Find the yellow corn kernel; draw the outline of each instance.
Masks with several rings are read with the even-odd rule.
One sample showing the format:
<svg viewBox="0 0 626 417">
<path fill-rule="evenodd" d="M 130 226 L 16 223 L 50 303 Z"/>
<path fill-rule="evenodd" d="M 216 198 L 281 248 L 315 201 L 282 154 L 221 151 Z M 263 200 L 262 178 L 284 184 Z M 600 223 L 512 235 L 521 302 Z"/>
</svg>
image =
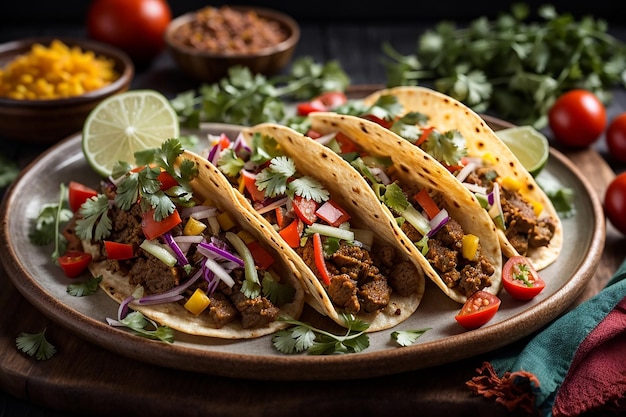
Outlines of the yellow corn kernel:
<svg viewBox="0 0 626 417">
<path fill-rule="evenodd" d="M 226 231 L 229 230 L 235 226 L 235 222 L 229 212 L 223 212 L 216 216 L 219 224 L 222 231 Z"/>
<path fill-rule="evenodd" d="M 488 165 L 492 165 L 496 163 L 496 159 L 492 153 L 487 152 L 482 155 L 482 160 Z"/>
<path fill-rule="evenodd" d="M 186 309 L 196 316 L 202 313 L 210 304 L 210 300 L 208 296 L 198 287 L 184 305 L 185 309 Z"/>
<path fill-rule="evenodd" d="M 187 236 L 195 236 L 199 235 L 206 229 L 207 225 L 204 223 L 192 217 L 191 216 L 185 225 L 183 230 L 183 234 Z"/>
<path fill-rule="evenodd" d="M 515 178 L 506 176 L 500 180 L 500 185 L 505 189 L 509 191 L 515 191 L 519 190 L 522 186 L 523 185 L 522 181 L 519 180 Z"/>
<path fill-rule="evenodd" d="M 534 200 L 529 200 L 529 204 L 532 206 L 534 214 L 538 217 L 543 211 L 544 206 L 543 205 L 541 202 Z"/>
<path fill-rule="evenodd" d="M 244 242 L 244 243 L 248 244 L 256 240 L 256 238 L 249 232 L 245 230 L 242 230 L 237 233 L 237 234 Z"/>
<path fill-rule="evenodd" d="M 472 260 L 476 257 L 478 250 L 479 243 L 479 239 L 477 236 L 470 234 L 465 234 L 462 239 L 462 254 L 464 258 L 468 260 Z"/>
</svg>

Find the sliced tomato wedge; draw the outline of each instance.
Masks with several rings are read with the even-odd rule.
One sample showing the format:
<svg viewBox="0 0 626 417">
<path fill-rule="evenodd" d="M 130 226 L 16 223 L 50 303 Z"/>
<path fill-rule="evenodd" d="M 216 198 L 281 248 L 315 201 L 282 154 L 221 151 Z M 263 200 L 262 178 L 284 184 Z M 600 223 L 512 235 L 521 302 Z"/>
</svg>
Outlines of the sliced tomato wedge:
<svg viewBox="0 0 626 417">
<path fill-rule="evenodd" d="M 66 251 L 64 255 L 60 256 L 58 259 L 58 263 L 61 267 L 68 278 L 75 278 L 82 274 L 86 270 L 92 259 L 92 256 L 88 253 L 80 251 Z"/>
<path fill-rule="evenodd" d="M 121 260 L 130 259 L 134 257 L 134 248 L 132 244 L 123 243 L 105 240 L 104 243 L 107 256 L 108 259 Z"/>
<path fill-rule="evenodd" d="M 172 214 L 160 221 L 154 220 L 154 209 L 142 214 L 142 230 L 145 237 L 149 240 L 151 240 L 170 230 L 182 222 L 182 220 L 177 210 L 175 210 Z"/>
<path fill-rule="evenodd" d="M 82 204 L 87 200 L 92 197 L 97 196 L 97 192 L 96 190 L 76 181 L 70 181 L 68 187 L 68 197 L 70 208 L 73 212 L 77 212 Z"/>
<path fill-rule="evenodd" d="M 315 214 L 321 219 L 332 226 L 336 227 L 343 223 L 347 221 L 351 218 L 350 214 L 349 214 L 333 200 L 328 200 L 318 208 Z"/>
<path fill-rule="evenodd" d="M 280 235 L 291 248 L 295 248 L 299 247 L 300 243 L 300 239 L 303 229 L 303 225 L 302 221 L 297 218 L 287 226 L 279 231 Z"/>
<path fill-rule="evenodd" d="M 460 311 L 455 317 L 456 321 L 462 326 L 467 329 L 475 329 L 482 326 L 494 317 L 500 306 L 501 301 L 497 296 L 485 291 L 480 290 L 471 295 L 464 304 Z"/>
<path fill-rule="evenodd" d="M 318 206 L 318 203 L 311 199 L 300 197 L 302 196 L 295 196 L 292 202 L 293 207 L 296 214 L 302 221 L 308 225 L 313 224 L 317 219 L 316 211 Z"/>
<path fill-rule="evenodd" d="M 245 170 L 244 169 L 241 173 L 243 178 L 243 182 L 246 190 L 250 196 L 251 199 L 255 202 L 259 202 L 265 200 L 265 195 L 264 191 L 258 189 L 256 185 L 256 175 Z"/>
<path fill-rule="evenodd" d="M 327 111 L 332 110 L 343 104 L 347 103 L 347 96 L 342 91 L 329 91 L 321 94 L 309 101 L 301 103 L 297 105 L 297 113 L 302 116 L 305 116 L 312 112 L 321 111 Z"/>
<path fill-rule="evenodd" d="M 502 275 L 503 281 L 503 286 L 508 293 L 515 299 L 522 300 L 530 300 L 542 292 L 545 287 L 545 281 L 541 278 L 536 270 L 525 256 L 514 256 L 509 258 L 503 267 Z"/>
</svg>

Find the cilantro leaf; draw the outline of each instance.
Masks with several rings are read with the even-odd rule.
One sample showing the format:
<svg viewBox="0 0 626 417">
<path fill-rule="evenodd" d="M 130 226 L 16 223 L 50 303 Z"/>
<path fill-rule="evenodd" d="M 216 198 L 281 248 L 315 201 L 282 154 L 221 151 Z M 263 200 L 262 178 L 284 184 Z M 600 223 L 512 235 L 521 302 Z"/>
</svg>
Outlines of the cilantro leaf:
<svg viewBox="0 0 626 417">
<path fill-rule="evenodd" d="M 94 294 L 97 290 L 100 282 L 101 282 L 103 278 L 101 275 L 97 277 L 89 277 L 86 281 L 72 284 L 68 285 L 67 289 L 67 293 L 73 296 L 79 297 L 86 296 Z"/>
<path fill-rule="evenodd" d="M 429 135 L 427 139 L 422 146 L 426 152 L 430 154 L 434 158 L 443 163 L 450 166 L 457 165 L 463 156 L 467 155 L 467 149 L 465 139 L 458 130 L 451 130 L 443 133 L 433 130 Z"/>
<path fill-rule="evenodd" d="M 292 302 L 295 294 L 295 288 L 284 284 L 282 284 L 274 279 L 271 273 L 267 272 L 264 275 L 262 282 L 262 293 L 267 298 L 275 305 L 280 306 Z"/>
<path fill-rule="evenodd" d="M 28 333 L 22 332 L 16 339 L 16 347 L 23 352 L 30 356 L 34 356 L 37 360 L 46 360 L 51 358 L 56 352 L 56 348 L 46 339 L 45 334 L 47 329 L 45 329 L 38 333 Z"/>
<path fill-rule="evenodd" d="M 243 159 L 239 158 L 233 149 L 228 148 L 221 154 L 220 158 L 217 163 L 218 167 L 222 172 L 228 176 L 233 177 L 237 177 L 241 171 L 244 167 L 244 163 Z"/>
<path fill-rule="evenodd" d="M 132 330 L 137 335 L 150 339 L 163 341 L 169 343 L 173 343 L 174 339 L 174 334 L 171 328 L 164 326 L 160 326 L 152 320 L 148 319 L 141 313 L 136 311 L 132 311 L 124 318 L 118 321 L 112 321 L 118 325 L 120 324 Z"/>
<path fill-rule="evenodd" d="M 288 183 L 288 188 L 294 192 L 294 194 L 302 197 L 306 199 L 311 199 L 319 203 L 323 202 L 329 199 L 329 193 L 318 180 L 307 176 L 297 178 Z"/>
<path fill-rule="evenodd" d="M 102 194 L 90 198 L 84 202 L 79 211 L 81 218 L 77 219 L 75 228 L 77 236 L 82 240 L 101 240 L 107 237 L 110 233 L 112 229 L 112 221 L 108 215 L 109 205 L 109 201 L 106 195 Z"/>
<path fill-rule="evenodd" d="M 427 331 L 431 328 L 424 328 L 426 329 L 414 330 L 406 330 L 392 331 L 391 336 L 392 340 L 396 341 L 400 346 L 409 346 L 416 342 L 415 341 Z"/>
</svg>

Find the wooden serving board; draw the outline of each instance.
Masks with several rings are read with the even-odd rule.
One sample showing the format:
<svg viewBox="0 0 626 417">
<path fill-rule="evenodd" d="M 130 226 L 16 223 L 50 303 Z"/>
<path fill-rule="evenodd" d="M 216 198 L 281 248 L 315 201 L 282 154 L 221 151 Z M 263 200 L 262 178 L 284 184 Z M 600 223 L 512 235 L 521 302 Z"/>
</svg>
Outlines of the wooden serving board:
<svg viewBox="0 0 626 417">
<path fill-rule="evenodd" d="M 371 415 L 420 410 L 426 415 L 451 415 L 465 413 L 469 409 L 494 415 L 508 415 L 505 408 L 472 394 L 464 385 L 474 374 L 488 354 L 433 368 L 358 381 L 287 381 L 269 382 L 233 379 L 177 370 L 150 365 L 117 355 L 87 342 L 51 321 L 24 299 L 11 282 L 5 271 L 0 266 L 0 353 L 0 387 L 11 395 L 54 410 L 102 415 L 239 415 L 318 416 L 322 413 Z M 625 238 L 609 224 L 607 228 L 604 254 L 593 278 L 573 305 L 577 305 L 600 291 L 626 256 Z M 561 151 L 570 158 L 602 199 L 608 183 L 614 178 L 614 172 L 594 149 L 574 152 Z M 22 332 L 35 333 L 47 328 L 47 337 L 57 348 L 56 356 L 46 361 L 38 361 L 16 350 L 15 339 Z"/>
</svg>

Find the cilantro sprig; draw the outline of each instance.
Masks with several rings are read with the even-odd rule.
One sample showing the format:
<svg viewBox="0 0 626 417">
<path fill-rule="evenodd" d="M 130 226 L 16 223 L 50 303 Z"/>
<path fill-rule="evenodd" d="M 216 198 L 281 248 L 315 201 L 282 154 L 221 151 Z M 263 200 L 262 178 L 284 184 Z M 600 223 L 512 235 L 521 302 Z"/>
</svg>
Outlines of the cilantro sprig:
<svg viewBox="0 0 626 417">
<path fill-rule="evenodd" d="M 44 204 L 40 210 L 36 218 L 32 219 L 31 226 L 29 233 L 29 239 L 34 245 L 44 246 L 54 242 L 54 250 L 51 256 L 54 261 L 65 252 L 67 241 L 61 232 L 61 228 L 72 218 L 73 214 L 68 205 L 67 194 L 67 188 L 63 182 L 60 186 L 59 194 L 57 203 L 53 204 Z"/>
<path fill-rule="evenodd" d="M 412 85 L 429 82 L 438 90 L 452 96 L 478 111 L 491 110 L 499 116 L 520 124 L 530 124 L 538 128 L 546 127 L 548 109 L 563 92 L 573 88 L 583 88 L 592 91 L 606 103 L 610 98 L 609 90 L 616 85 L 626 85 L 626 45 L 609 34 L 606 22 L 589 16 L 577 20 L 569 13 L 559 14 L 552 5 L 540 6 L 537 11 L 539 18 L 531 21 L 529 8 L 525 3 L 512 5 L 511 11 L 491 20 L 484 16 L 471 21 L 466 27 L 459 27 L 453 22 L 443 21 L 420 36 L 414 54 L 402 55 L 388 43 L 383 44 L 383 51 L 386 55 L 387 86 Z"/>
<path fill-rule="evenodd" d="M 34 356 L 38 360 L 46 360 L 51 358 L 56 352 L 56 347 L 46 339 L 45 335 L 47 328 L 42 331 L 37 333 L 30 333 L 22 332 L 16 339 L 16 347 L 23 352 L 30 356 Z"/>
<path fill-rule="evenodd" d="M 349 314 L 342 314 L 342 318 L 346 325 L 347 329 L 345 335 L 336 335 L 303 322 L 296 320 L 285 318 L 279 319 L 295 326 L 276 332 L 272 338 L 272 343 L 277 350 L 283 353 L 289 354 L 306 352 L 312 355 L 345 354 L 350 353 L 357 353 L 362 351 L 369 347 L 369 337 L 366 331 L 369 327 L 369 324 Z"/>
<path fill-rule="evenodd" d="M 139 336 L 154 340 L 160 340 L 169 343 L 174 343 L 174 334 L 172 329 L 167 326 L 160 326 L 154 321 L 145 317 L 143 314 L 137 311 L 133 311 L 120 320 L 107 319 L 108 323 L 113 326 L 126 327 Z"/>
</svg>

